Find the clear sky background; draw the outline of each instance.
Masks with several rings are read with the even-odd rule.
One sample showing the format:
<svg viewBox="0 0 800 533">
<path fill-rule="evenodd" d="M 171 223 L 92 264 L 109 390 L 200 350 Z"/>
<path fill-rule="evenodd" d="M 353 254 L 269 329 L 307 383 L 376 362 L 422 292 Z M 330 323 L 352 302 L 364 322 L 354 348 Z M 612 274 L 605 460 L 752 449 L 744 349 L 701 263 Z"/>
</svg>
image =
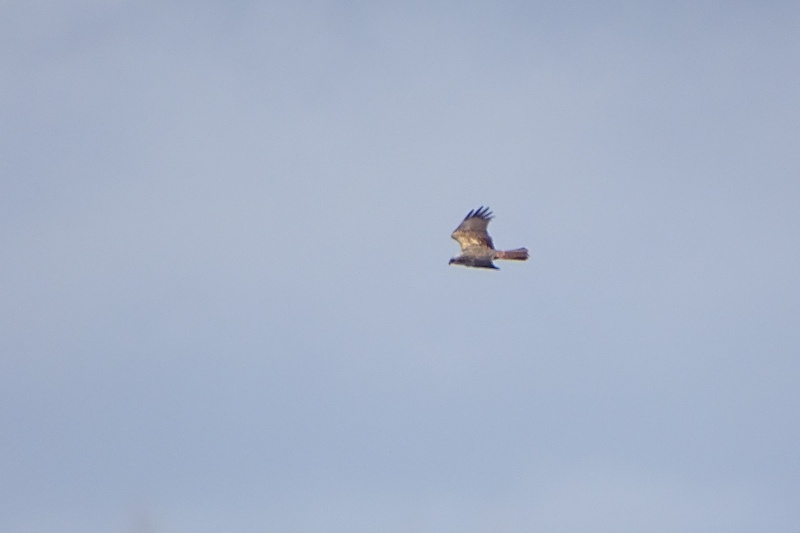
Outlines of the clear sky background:
<svg viewBox="0 0 800 533">
<path fill-rule="evenodd" d="M 0 6 L 0 530 L 12 532 L 616 532 L 794 532 L 800 529 L 800 13 L 797 2 L 254 2 L 30 1 Z M 497 214 L 489 228 L 499 248 L 529 247 L 529 263 L 502 263 L 498 272 L 447 266 L 458 245 L 448 237 L 469 209 L 488 204 Z"/>
</svg>

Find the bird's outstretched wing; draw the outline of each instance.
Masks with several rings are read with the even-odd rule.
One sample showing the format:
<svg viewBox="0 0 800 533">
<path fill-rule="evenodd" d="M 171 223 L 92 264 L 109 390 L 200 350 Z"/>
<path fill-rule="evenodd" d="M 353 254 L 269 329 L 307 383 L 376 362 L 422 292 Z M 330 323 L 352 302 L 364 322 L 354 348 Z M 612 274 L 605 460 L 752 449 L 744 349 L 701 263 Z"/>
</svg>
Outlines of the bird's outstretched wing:
<svg viewBox="0 0 800 533">
<path fill-rule="evenodd" d="M 451 237 L 458 242 L 463 252 L 473 247 L 494 249 L 492 240 L 488 233 L 487 228 L 489 222 L 492 218 L 492 213 L 488 207 L 481 206 L 478 209 L 470 211 L 461 223 L 452 234 Z"/>
</svg>

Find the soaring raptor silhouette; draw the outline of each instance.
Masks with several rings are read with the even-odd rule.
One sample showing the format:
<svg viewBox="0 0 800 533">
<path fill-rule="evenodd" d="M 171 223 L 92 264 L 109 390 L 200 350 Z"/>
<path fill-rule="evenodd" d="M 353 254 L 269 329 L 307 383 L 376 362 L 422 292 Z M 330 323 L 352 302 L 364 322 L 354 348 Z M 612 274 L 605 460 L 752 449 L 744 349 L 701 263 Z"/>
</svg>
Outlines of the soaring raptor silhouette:
<svg viewBox="0 0 800 533">
<path fill-rule="evenodd" d="M 493 264 L 494 259 L 515 260 L 528 260 L 528 251 L 525 247 L 512 250 L 502 251 L 495 249 L 492 240 L 487 231 L 488 222 L 494 217 L 488 207 L 481 206 L 476 210 L 471 210 L 452 234 L 451 237 L 458 242 L 461 248 L 461 254 L 449 260 L 449 264 L 456 264 L 469 267 L 499 269 Z"/>
</svg>

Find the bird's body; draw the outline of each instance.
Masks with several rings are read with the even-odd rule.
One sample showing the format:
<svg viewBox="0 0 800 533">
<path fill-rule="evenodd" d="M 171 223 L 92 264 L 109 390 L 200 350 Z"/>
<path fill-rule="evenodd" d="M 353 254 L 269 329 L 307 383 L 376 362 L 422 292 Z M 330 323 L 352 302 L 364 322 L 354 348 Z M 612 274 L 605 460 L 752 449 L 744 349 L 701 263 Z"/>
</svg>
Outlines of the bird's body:
<svg viewBox="0 0 800 533">
<path fill-rule="evenodd" d="M 452 234 L 451 237 L 458 242 L 461 248 L 461 254 L 451 259 L 449 263 L 478 268 L 498 269 L 493 263 L 494 259 L 517 260 L 528 260 L 528 251 L 525 247 L 506 251 L 496 250 L 487 230 L 488 224 L 493 217 L 488 207 L 481 207 L 476 210 L 471 210 Z"/>
</svg>

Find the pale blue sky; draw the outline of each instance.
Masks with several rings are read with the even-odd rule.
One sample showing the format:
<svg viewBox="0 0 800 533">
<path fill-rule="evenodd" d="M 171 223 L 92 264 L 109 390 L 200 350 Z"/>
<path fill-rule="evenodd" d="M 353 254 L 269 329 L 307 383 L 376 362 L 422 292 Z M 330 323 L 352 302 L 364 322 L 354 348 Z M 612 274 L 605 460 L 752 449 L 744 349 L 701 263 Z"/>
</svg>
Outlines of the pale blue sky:
<svg viewBox="0 0 800 533">
<path fill-rule="evenodd" d="M 0 9 L 0 301 L 0 530 L 20 532 L 585 532 L 796 532 L 800 526 L 800 248 L 800 9 L 795 2 L 525 3 L 152 2 L 75 0 L 5 3 Z M 458 247 L 448 236 L 468 210 L 488 204 L 497 214 L 489 228 L 498 247 L 528 246 L 532 261 L 502 265 L 499 272 L 447 266 Z"/>
</svg>

